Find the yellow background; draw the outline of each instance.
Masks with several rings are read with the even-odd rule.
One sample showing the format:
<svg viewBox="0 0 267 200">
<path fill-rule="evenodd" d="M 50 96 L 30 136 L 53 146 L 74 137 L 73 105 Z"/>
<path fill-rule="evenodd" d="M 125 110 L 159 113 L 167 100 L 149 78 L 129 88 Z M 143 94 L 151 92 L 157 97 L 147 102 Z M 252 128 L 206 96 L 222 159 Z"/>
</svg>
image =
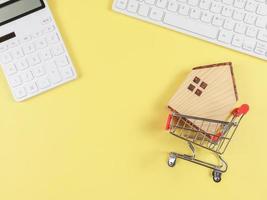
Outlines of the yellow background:
<svg viewBox="0 0 267 200">
<path fill-rule="evenodd" d="M 267 136 L 266 132 L 267 90 L 267 62 L 254 58 L 174 32 L 115 13 L 111 10 L 112 0 L 58 0 L 49 2 L 79 74 L 78 80 L 22 103 L 14 103 L 2 73 L 0 88 L 1 93 L 0 104 L 0 200 L 74 200 L 105 199 L 124 200 L 151 199 L 155 200 L 170 199 L 219 199 L 253 199 L 260 200 L 267 199 L 266 188 L 267 171 L 266 148 Z M 169 168 L 166 163 L 169 151 L 188 152 L 186 144 L 164 131 L 165 120 L 168 113 L 166 104 L 192 67 L 226 61 L 233 61 L 241 103 L 251 104 L 251 111 L 243 122 L 225 155 L 230 167 L 220 184 L 213 183 L 209 170 L 183 161 L 178 161 L 175 168 Z M 197 149 L 205 159 L 204 151 Z"/>
</svg>

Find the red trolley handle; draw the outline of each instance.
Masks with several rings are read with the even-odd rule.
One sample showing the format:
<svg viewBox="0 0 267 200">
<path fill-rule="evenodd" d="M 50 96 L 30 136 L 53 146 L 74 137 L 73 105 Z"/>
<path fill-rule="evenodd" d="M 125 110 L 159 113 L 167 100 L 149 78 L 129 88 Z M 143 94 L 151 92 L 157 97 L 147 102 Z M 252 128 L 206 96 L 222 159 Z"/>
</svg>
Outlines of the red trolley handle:
<svg viewBox="0 0 267 200">
<path fill-rule="evenodd" d="M 243 104 L 242 106 L 233 110 L 232 114 L 236 117 L 240 117 L 242 115 L 246 115 L 248 112 L 250 108 L 248 104 Z"/>
<path fill-rule="evenodd" d="M 166 128 L 164 129 L 169 130 L 170 130 L 170 125 L 171 127 L 170 123 L 171 125 L 172 115 L 173 114 L 169 114 L 167 120 L 166 124 Z"/>
</svg>

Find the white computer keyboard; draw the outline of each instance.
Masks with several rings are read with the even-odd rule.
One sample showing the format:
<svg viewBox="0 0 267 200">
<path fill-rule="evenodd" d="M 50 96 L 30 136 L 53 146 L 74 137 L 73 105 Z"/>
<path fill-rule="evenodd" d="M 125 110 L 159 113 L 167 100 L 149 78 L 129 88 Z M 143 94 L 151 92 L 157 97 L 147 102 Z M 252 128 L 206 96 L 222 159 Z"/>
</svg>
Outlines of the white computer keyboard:
<svg viewBox="0 0 267 200">
<path fill-rule="evenodd" d="M 113 9 L 118 12 L 174 30 L 180 32 L 226 47 L 260 58 L 267 60 L 267 0 L 180 0 L 114 0 Z"/>
</svg>

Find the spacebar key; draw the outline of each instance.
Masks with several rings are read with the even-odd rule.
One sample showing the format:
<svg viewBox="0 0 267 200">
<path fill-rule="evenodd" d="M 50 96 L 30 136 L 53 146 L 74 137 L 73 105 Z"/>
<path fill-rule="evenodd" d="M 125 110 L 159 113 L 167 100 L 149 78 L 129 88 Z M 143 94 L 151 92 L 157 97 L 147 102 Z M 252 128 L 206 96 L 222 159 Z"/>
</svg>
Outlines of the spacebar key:
<svg viewBox="0 0 267 200">
<path fill-rule="evenodd" d="M 209 38 L 216 39 L 218 34 L 218 29 L 209 25 L 204 24 L 198 21 L 195 21 L 190 19 L 183 16 L 178 16 L 180 15 L 170 13 L 166 13 L 164 20 L 164 23 L 181 29 Z"/>
</svg>

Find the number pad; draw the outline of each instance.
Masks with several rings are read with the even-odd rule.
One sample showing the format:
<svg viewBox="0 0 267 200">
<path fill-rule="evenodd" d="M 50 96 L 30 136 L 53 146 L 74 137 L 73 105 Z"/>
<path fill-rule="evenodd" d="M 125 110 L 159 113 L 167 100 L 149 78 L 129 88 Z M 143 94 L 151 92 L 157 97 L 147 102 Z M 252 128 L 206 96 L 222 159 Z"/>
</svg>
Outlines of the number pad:
<svg viewBox="0 0 267 200">
<path fill-rule="evenodd" d="M 19 39 L 13 39 L 9 42 L 0 45 L 0 64 L 2 64 L 3 70 L 11 88 L 13 94 L 16 100 L 21 101 L 42 92 L 76 78 L 76 73 L 72 66 L 64 47 L 64 45 L 61 41 L 58 33 L 56 27 L 49 18 L 45 18 L 43 22 L 43 29 L 34 33 L 19 37 Z"/>
</svg>

